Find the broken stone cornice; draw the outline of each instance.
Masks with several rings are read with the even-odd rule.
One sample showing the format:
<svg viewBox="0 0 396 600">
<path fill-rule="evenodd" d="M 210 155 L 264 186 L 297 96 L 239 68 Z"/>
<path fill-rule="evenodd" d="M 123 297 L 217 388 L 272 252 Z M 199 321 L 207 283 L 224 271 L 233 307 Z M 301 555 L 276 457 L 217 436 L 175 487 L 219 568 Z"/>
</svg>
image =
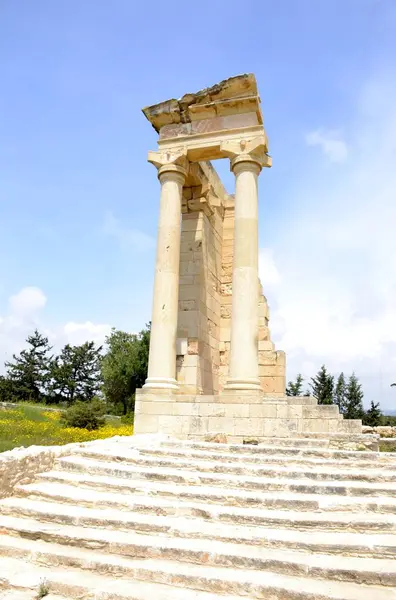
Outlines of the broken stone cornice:
<svg viewBox="0 0 396 600">
<path fill-rule="evenodd" d="M 197 105 L 215 108 L 216 113 L 216 105 L 222 105 L 232 102 L 242 101 L 250 98 L 258 106 L 260 102 L 255 76 L 251 73 L 234 76 L 224 80 L 210 87 L 202 89 L 195 93 L 189 93 L 185 94 L 179 99 L 171 99 L 143 108 L 142 111 L 157 132 L 165 125 L 191 122 L 192 118 L 190 108 Z"/>
</svg>

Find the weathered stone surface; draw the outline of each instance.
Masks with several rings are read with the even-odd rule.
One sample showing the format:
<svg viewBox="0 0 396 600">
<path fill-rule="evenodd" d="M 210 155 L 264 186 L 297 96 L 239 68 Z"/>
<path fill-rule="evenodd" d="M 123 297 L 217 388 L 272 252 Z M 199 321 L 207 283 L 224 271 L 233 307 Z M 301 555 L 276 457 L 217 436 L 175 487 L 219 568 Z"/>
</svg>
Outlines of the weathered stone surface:
<svg viewBox="0 0 396 600">
<path fill-rule="evenodd" d="M 197 364 L 199 363 L 199 373 L 198 384 L 202 389 L 212 386 L 213 366 L 210 370 L 211 361 L 201 358 L 197 355 L 185 355 L 181 382 L 191 395 L 183 394 L 171 395 L 165 399 L 145 394 L 137 394 L 135 409 L 140 418 L 136 420 L 135 433 L 172 433 L 179 438 L 195 437 L 204 440 L 207 433 L 223 434 L 228 438 L 232 436 L 242 439 L 250 434 L 262 438 L 290 437 L 299 434 L 321 434 L 330 435 L 336 447 L 354 449 L 363 448 L 378 449 L 379 436 L 361 435 L 361 420 L 346 420 L 342 418 L 336 405 L 317 405 L 315 399 L 310 397 L 294 398 L 283 396 L 282 392 L 271 392 L 271 396 L 228 393 L 222 392 L 217 395 L 195 394 Z M 282 378 L 263 377 L 264 383 L 268 380 L 269 389 L 282 389 Z M 184 405 L 183 408 L 173 410 L 173 405 Z M 336 433 L 341 435 L 337 442 Z M 221 365 L 217 375 L 221 375 Z M 220 353 L 220 361 L 224 353 Z"/>
<path fill-rule="evenodd" d="M 216 434 L 214 435 L 209 435 L 205 436 L 205 441 L 215 443 L 221 443 L 225 444 L 227 443 L 227 439 L 226 435 L 222 434 Z"/>
<path fill-rule="evenodd" d="M 362 429 L 363 433 L 372 433 L 379 434 L 381 438 L 396 438 L 396 427 L 388 426 L 382 426 L 370 427 L 364 426 Z"/>
<path fill-rule="evenodd" d="M 13 486 L 14 495 L 0 499 L 0 596 L 12 600 L 34 600 L 43 579 L 49 586 L 49 600 L 98 597 L 113 600 L 241 600 L 249 597 L 282 600 L 393 600 L 396 583 L 395 553 L 396 549 L 396 456 L 365 451 L 331 450 L 333 440 L 369 438 L 374 436 L 316 434 L 307 437 L 279 438 L 263 444 L 255 435 L 245 435 L 237 446 L 229 443 L 231 438 L 215 435 L 211 442 L 178 442 L 167 436 L 149 435 L 110 439 L 58 448 L 26 449 L 32 460 L 32 477 Z M 40 471 L 41 452 L 53 453 L 52 470 Z M 286 409 L 304 408 L 305 404 L 289 404 Z"/>
<path fill-rule="evenodd" d="M 224 80 L 217 84 L 194 93 L 188 93 L 178 100 L 174 99 L 168 100 L 155 105 L 144 108 L 143 112 L 158 133 L 163 126 L 182 123 L 190 123 L 195 120 L 213 118 L 220 114 L 227 114 L 227 106 L 232 99 L 231 108 L 232 113 L 247 114 L 246 106 L 251 106 L 253 111 L 258 110 L 258 92 L 255 77 L 251 74 L 243 74 Z M 165 136 L 180 134 L 179 129 L 168 128 L 164 132 Z M 191 128 L 185 128 L 181 131 L 184 135 L 192 132 Z M 231 127 L 240 127 L 240 122 L 231 124 Z M 244 120 L 242 123 L 248 126 L 253 122 Z M 230 128 L 230 122 L 225 121 L 225 128 Z M 236 107 L 239 100 L 240 106 Z M 256 117 L 254 124 L 258 122 Z M 219 111 L 223 107 L 222 113 Z M 217 126 L 222 128 L 221 124 Z"/>
</svg>

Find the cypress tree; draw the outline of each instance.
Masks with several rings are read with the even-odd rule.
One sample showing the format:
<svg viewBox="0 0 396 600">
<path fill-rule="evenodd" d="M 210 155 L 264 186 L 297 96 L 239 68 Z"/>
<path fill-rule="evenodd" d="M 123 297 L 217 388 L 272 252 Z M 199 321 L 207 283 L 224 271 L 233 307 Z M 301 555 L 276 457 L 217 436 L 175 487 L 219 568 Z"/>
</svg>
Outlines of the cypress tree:
<svg viewBox="0 0 396 600">
<path fill-rule="evenodd" d="M 321 368 L 317 373 L 316 377 L 311 378 L 310 386 L 312 391 L 312 395 L 318 400 L 318 404 L 333 404 L 334 382 L 334 376 L 330 375 L 326 368 L 323 364 Z"/>
<path fill-rule="evenodd" d="M 343 372 L 341 372 L 337 380 L 334 397 L 334 401 L 338 406 L 341 414 L 345 414 L 345 404 L 346 384 L 345 377 Z"/>
<path fill-rule="evenodd" d="M 372 400 L 369 410 L 368 409 L 363 417 L 363 424 L 368 426 L 375 427 L 381 425 L 382 419 L 382 413 L 380 409 L 380 403 L 375 403 Z"/>
<path fill-rule="evenodd" d="M 291 381 L 290 380 L 286 388 L 286 395 L 289 396 L 301 396 L 302 394 L 303 382 L 303 378 L 301 374 L 298 374 L 295 382 Z"/>
<path fill-rule="evenodd" d="M 344 414 L 345 418 L 350 419 L 360 419 L 364 417 L 363 398 L 364 396 L 361 385 L 358 379 L 354 373 L 350 377 L 346 388 L 345 399 L 345 409 Z"/>
</svg>

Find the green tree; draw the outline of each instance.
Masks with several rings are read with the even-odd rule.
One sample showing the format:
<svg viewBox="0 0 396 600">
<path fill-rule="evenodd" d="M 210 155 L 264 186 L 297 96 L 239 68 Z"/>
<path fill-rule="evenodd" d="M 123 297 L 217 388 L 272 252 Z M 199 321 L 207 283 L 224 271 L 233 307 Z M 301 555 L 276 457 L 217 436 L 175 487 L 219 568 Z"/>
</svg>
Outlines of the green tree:
<svg viewBox="0 0 396 600">
<path fill-rule="evenodd" d="M 303 382 L 304 380 L 301 374 L 298 374 L 296 378 L 295 382 L 291 381 L 289 381 L 287 386 L 286 389 L 286 395 L 289 396 L 302 396 Z"/>
<path fill-rule="evenodd" d="M 330 375 L 326 368 L 323 364 L 321 368 L 315 377 L 311 378 L 310 386 L 312 391 L 312 395 L 318 400 L 318 404 L 333 404 L 334 382 L 334 376 Z"/>
<path fill-rule="evenodd" d="M 13 385 L 11 381 L 8 377 L 0 376 L 0 402 L 12 402 L 14 401 L 13 392 Z"/>
<path fill-rule="evenodd" d="M 148 357 L 150 334 L 150 324 L 137 335 L 113 329 L 110 335 L 106 339 L 107 351 L 102 362 L 103 391 L 108 402 L 116 408 L 121 407 L 124 415 L 133 409 L 134 396 L 136 388 L 142 387 L 147 376 Z"/>
<path fill-rule="evenodd" d="M 40 334 L 36 328 L 32 335 L 28 336 L 27 340 L 28 348 L 21 351 L 19 355 L 13 355 L 13 362 L 6 362 L 7 377 L 11 382 L 15 398 L 21 400 L 39 402 L 45 400 L 50 377 L 50 363 L 52 359 L 49 354 L 52 348 L 49 345 L 48 339 Z"/>
<path fill-rule="evenodd" d="M 363 424 L 368 426 L 375 427 L 381 425 L 382 421 L 382 413 L 380 409 L 380 403 L 375 403 L 372 400 L 370 407 L 366 412 L 363 417 Z"/>
<path fill-rule="evenodd" d="M 101 347 L 96 347 L 94 342 L 90 341 L 78 346 L 65 345 L 60 354 L 52 361 L 51 368 L 51 377 L 52 381 L 51 386 L 52 398 L 56 401 L 65 401 L 70 405 L 77 401 L 91 401 L 96 394 L 100 391 L 102 382 L 101 379 Z"/>
<path fill-rule="evenodd" d="M 334 396 L 334 403 L 338 405 L 341 414 L 345 414 L 345 405 L 346 385 L 345 376 L 343 372 L 341 372 L 337 380 Z"/>
<path fill-rule="evenodd" d="M 141 388 L 144 384 L 147 377 L 148 367 L 149 352 L 150 340 L 151 322 L 147 324 L 145 328 L 139 332 L 138 337 L 138 345 L 137 354 L 136 369 L 135 378 L 136 384 L 136 388 Z"/>
<path fill-rule="evenodd" d="M 364 396 L 361 385 L 358 379 L 353 372 L 348 381 L 345 394 L 345 406 L 344 417 L 348 419 L 360 419 L 364 417 L 363 398 Z"/>
</svg>

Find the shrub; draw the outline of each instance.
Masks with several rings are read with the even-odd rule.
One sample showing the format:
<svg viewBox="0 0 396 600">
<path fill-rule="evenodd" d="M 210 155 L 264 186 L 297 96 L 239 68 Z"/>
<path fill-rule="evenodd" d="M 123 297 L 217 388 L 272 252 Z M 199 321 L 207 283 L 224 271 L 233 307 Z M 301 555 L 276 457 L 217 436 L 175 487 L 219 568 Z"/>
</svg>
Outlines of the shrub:
<svg viewBox="0 0 396 600">
<path fill-rule="evenodd" d="M 91 402 L 77 402 L 65 411 L 62 416 L 62 422 L 67 427 L 74 427 L 86 429 L 90 431 L 95 430 L 104 425 L 105 421 L 104 414 L 104 405 L 98 400 L 94 400 Z"/>
<path fill-rule="evenodd" d="M 133 425 L 134 423 L 134 413 L 132 412 L 130 412 L 125 415 L 121 416 L 121 422 L 122 424 Z"/>
</svg>

